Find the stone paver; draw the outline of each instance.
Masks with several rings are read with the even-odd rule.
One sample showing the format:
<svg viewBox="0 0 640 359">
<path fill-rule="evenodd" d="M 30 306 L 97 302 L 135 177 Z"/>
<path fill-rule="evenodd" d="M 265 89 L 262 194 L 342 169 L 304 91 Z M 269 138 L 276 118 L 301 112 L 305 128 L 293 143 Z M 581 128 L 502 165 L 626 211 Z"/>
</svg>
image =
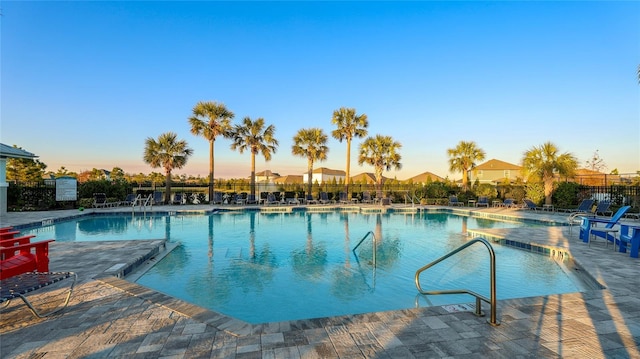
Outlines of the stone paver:
<svg viewBox="0 0 640 359">
<path fill-rule="evenodd" d="M 568 294 L 498 301 L 499 326 L 490 326 L 485 318 L 478 318 L 468 312 L 449 313 L 442 307 L 417 308 L 397 311 L 257 325 L 248 324 L 153 291 L 126 280 L 126 275 L 149 259 L 161 256 L 167 251 L 164 240 L 51 243 L 51 270 L 71 270 L 78 273 L 79 280 L 68 309 L 48 319 L 35 319 L 20 301 L 14 301 L 0 313 L 0 358 L 348 358 L 559 358 L 640 358 L 640 260 L 594 245 L 589 247 L 577 239 L 577 229 L 569 236 L 569 227 L 534 227 L 530 228 L 478 230 L 476 234 L 498 241 L 508 240 L 552 249 L 552 256 L 565 262 L 568 268 L 594 279 L 606 288 Z M 54 211 L 50 212 L 10 213 L 0 219 L 1 226 L 27 224 L 79 215 L 78 211 Z M 475 211 L 495 215 L 563 222 L 567 215 L 498 208 L 479 209 L 455 208 L 456 212 Z M 55 306 L 63 291 L 63 282 L 59 287 L 50 287 L 31 296 L 43 306 Z M 191 211 L 207 211 L 207 206 L 159 207 L 154 211 L 173 211 L 187 208 Z M 491 308 L 483 305 L 488 315 Z"/>
</svg>

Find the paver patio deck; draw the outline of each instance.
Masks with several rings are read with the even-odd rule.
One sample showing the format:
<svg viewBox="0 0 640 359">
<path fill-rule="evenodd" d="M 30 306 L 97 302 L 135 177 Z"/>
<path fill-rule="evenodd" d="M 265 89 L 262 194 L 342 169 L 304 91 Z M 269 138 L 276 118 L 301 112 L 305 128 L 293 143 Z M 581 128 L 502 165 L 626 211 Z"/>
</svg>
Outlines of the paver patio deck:
<svg viewBox="0 0 640 359">
<path fill-rule="evenodd" d="M 155 261 L 164 249 L 165 240 L 51 243 L 51 271 L 76 271 L 80 277 L 68 309 L 48 319 L 36 319 L 20 301 L 14 301 L 0 313 L 0 358 L 345 358 L 640 358 L 640 261 L 597 245 L 588 246 L 577 239 L 576 230 L 570 238 L 568 227 L 536 227 L 531 228 L 477 230 L 483 235 L 556 248 L 560 256 L 568 255 L 575 260 L 574 270 L 586 272 L 606 288 L 567 294 L 498 301 L 498 315 L 501 325 L 494 326 L 468 312 L 448 312 L 443 306 L 296 321 L 251 325 L 161 294 L 120 278 L 133 267 L 145 261 Z M 77 210 L 47 212 L 9 213 L 0 219 L 0 226 L 17 225 L 78 215 Z M 461 211 L 476 211 L 509 216 L 563 220 L 567 215 L 500 208 L 455 208 Z M 32 295 L 43 306 L 56 304 L 61 290 L 53 290 Z M 184 208 L 157 206 L 154 211 L 180 210 Z M 188 210 L 209 210 L 210 206 L 187 206 Z M 119 209 L 98 209 L 97 211 L 115 211 Z"/>
</svg>

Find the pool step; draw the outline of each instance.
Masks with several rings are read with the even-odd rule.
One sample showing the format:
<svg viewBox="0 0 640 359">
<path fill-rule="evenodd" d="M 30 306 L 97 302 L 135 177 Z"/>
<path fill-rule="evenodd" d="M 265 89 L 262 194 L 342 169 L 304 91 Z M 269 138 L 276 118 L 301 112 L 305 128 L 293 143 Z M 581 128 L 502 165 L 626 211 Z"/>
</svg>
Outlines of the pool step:
<svg viewBox="0 0 640 359">
<path fill-rule="evenodd" d="M 214 251 L 214 261 L 220 261 L 218 262 L 226 261 L 234 259 L 242 259 L 243 247 L 226 247 L 224 248 L 219 248 Z"/>
</svg>

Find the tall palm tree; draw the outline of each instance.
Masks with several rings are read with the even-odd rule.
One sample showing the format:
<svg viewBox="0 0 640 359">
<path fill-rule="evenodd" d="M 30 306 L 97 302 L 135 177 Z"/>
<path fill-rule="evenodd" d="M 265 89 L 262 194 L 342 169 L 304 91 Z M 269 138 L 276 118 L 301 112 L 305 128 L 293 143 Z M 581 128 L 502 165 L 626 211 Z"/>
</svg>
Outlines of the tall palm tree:
<svg viewBox="0 0 640 359">
<path fill-rule="evenodd" d="M 525 152 L 522 161 L 523 167 L 525 174 L 539 177 L 544 183 L 545 204 L 551 204 L 552 200 L 553 184 L 556 173 L 565 176 L 572 176 L 578 165 L 578 159 L 572 154 L 567 152 L 560 154 L 558 148 L 552 142 L 547 142 L 539 146 L 535 146 Z"/>
<path fill-rule="evenodd" d="M 245 117 L 240 125 L 236 125 L 231 132 L 232 143 L 231 150 L 238 150 L 241 154 L 246 150 L 250 151 L 251 155 L 251 194 L 255 197 L 255 155 L 261 153 L 266 161 L 270 161 L 272 154 L 276 152 L 278 143 L 274 136 L 275 130 L 274 124 L 265 127 L 264 118 L 259 118 L 254 121 L 249 117 Z"/>
<path fill-rule="evenodd" d="M 376 180 L 377 193 L 377 197 L 380 198 L 382 193 L 382 174 L 384 170 L 388 171 L 394 168 L 398 170 L 402 168 L 400 161 L 401 157 L 398 150 L 403 146 L 398 142 L 394 141 L 391 136 L 384 136 L 379 134 L 374 137 L 367 137 L 364 142 L 360 144 L 358 162 L 360 166 L 365 163 L 373 166 Z"/>
<path fill-rule="evenodd" d="M 349 193 L 350 170 L 351 146 L 351 142 L 354 137 L 362 138 L 366 136 L 368 132 L 367 129 L 368 125 L 367 114 L 356 115 L 356 110 L 352 108 L 347 108 L 343 107 L 334 111 L 333 114 L 332 122 L 337 128 L 332 131 L 332 136 L 340 141 L 346 140 L 347 146 L 347 150 L 345 188 L 345 193 Z"/>
<path fill-rule="evenodd" d="M 144 161 L 149 164 L 154 168 L 162 167 L 165 172 L 165 181 L 166 185 L 165 204 L 169 201 L 171 193 L 171 173 L 173 169 L 179 169 L 185 166 L 189 157 L 192 155 L 193 151 L 188 145 L 186 141 L 177 139 L 177 134 L 172 132 L 167 132 L 160 135 L 157 141 L 152 137 L 146 138 L 144 156 Z"/>
<path fill-rule="evenodd" d="M 308 194 L 312 193 L 313 166 L 315 161 L 322 161 L 326 160 L 329 149 L 327 145 L 328 138 L 321 128 L 300 129 L 293 138 L 292 153 L 294 155 L 307 158 L 308 162 Z"/>
<path fill-rule="evenodd" d="M 464 141 L 460 141 L 456 147 L 452 149 L 448 149 L 447 151 L 449 158 L 450 171 L 455 172 L 462 172 L 463 177 L 462 182 L 463 189 L 466 191 L 468 188 L 468 172 L 475 167 L 477 161 L 481 161 L 485 159 L 485 153 L 483 149 L 478 148 L 475 142 L 471 141 L 468 142 Z"/>
<path fill-rule="evenodd" d="M 193 116 L 188 119 L 191 129 L 191 133 L 197 136 L 201 136 L 209 141 L 209 153 L 210 157 L 209 170 L 209 202 L 213 201 L 214 185 L 214 142 L 219 135 L 228 138 L 231 127 L 231 121 L 234 117 L 234 113 L 228 110 L 225 105 L 221 103 L 200 101 L 193 107 Z"/>
</svg>

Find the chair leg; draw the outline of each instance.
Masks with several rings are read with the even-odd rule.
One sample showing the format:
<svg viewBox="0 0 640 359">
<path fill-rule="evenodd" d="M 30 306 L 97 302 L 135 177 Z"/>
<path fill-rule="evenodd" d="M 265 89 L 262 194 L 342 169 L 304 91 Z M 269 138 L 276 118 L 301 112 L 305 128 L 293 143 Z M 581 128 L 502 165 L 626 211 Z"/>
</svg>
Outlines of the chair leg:
<svg viewBox="0 0 640 359">
<path fill-rule="evenodd" d="M 75 285 L 77 280 L 77 274 L 73 273 L 73 281 L 68 291 L 64 302 L 62 305 L 55 309 L 46 313 L 42 313 L 36 309 L 24 295 L 20 295 L 20 297 L 28 307 L 35 316 L 39 318 L 45 318 L 59 312 L 67 307 Z"/>
</svg>

